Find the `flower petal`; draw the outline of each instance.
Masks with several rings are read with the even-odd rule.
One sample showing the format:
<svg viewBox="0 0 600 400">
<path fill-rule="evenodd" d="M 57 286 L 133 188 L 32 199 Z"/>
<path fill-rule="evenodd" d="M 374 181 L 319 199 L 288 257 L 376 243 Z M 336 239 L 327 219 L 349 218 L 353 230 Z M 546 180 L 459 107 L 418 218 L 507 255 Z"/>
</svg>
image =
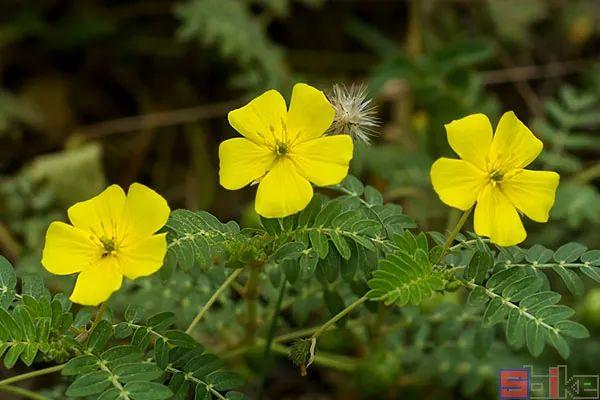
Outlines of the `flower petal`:
<svg viewBox="0 0 600 400">
<path fill-rule="evenodd" d="M 59 275 L 66 275 L 78 272 L 84 270 L 95 261 L 101 257 L 102 251 L 99 242 L 97 245 L 90 237 L 90 233 L 61 222 L 52 222 L 47 230 L 41 263 L 49 272 Z"/>
<path fill-rule="evenodd" d="M 220 171 L 219 170 L 220 184 L 225 188 L 231 190 L 237 190 L 247 185 L 253 181 L 265 175 L 268 170 L 275 160 L 275 153 L 265 146 L 260 146 L 249 140 L 244 138 L 234 138 L 222 142 L 219 147 Z"/>
<path fill-rule="evenodd" d="M 290 153 L 290 158 L 297 168 L 300 174 L 318 186 L 324 186 L 337 184 L 347 175 L 349 167 L 349 163 L 353 155 L 353 142 L 351 137 L 347 135 L 336 135 L 317 138 L 312 140 L 300 143 L 293 147 Z"/>
<path fill-rule="evenodd" d="M 167 248 L 166 234 L 157 234 L 148 237 L 131 245 L 120 248 L 118 254 L 118 261 L 122 274 L 130 279 L 135 279 L 139 277 L 151 275 L 162 267 Z"/>
<path fill-rule="evenodd" d="M 540 153 L 543 147 L 543 143 L 538 139 L 534 135 L 516 116 L 514 112 L 510 111 L 503 114 L 499 122 L 491 145 L 489 158 L 492 165 L 492 169 L 500 170 L 506 173 L 513 169 L 524 168 L 534 160 Z"/>
<path fill-rule="evenodd" d="M 503 246 L 511 246 L 522 242 L 526 237 L 526 233 L 517 210 L 497 185 L 488 184 L 482 191 L 479 196 L 475 210 L 474 221 L 475 232 L 479 235 L 488 236 L 491 242 Z"/>
<path fill-rule="evenodd" d="M 93 232 L 99 237 L 103 237 L 112 238 L 117 236 L 117 230 L 121 223 L 121 219 L 125 202 L 126 196 L 122 188 L 117 185 L 111 185 L 98 195 L 88 200 L 76 203 L 68 209 L 68 215 L 71 222 L 77 228 Z"/>
<path fill-rule="evenodd" d="M 448 141 L 453 150 L 459 155 L 461 159 L 468 161 L 483 170 L 486 170 L 486 157 L 489 151 L 492 141 L 492 127 L 488 118 L 483 114 L 473 114 L 461 119 L 455 120 L 445 125 Z"/>
<path fill-rule="evenodd" d="M 257 144 L 262 145 L 266 144 L 270 145 L 274 145 L 275 139 L 279 139 L 287 117 L 287 109 L 285 101 L 279 92 L 275 90 L 270 90 L 250 101 L 247 105 L 229 112 L 228 117 L 229 123 L 234 129 L 247 138 Z"/>
<path fill-rule="evenodd" d="M 165 199 L 155 191 L 144 185 L 137 183 L 133 183 L 129 188 L 124 207 L 121 223 L 123 227 L 119 226 L 118 244 L 125 246 L 152 235 L 165 225 L 170 213 L 170 209 Z"/>
<path fill-rule="evenodd" d="M 537 222 L 547 222 L 549 216 L 549 212 L 554 203 L 556 190 L 559 182 L 559 176 L 556 172 L 547 171 L 515 170 L 514 174 L 507 176 L 502 180 L 501 185 L 502 191 L 516 207 L 528 217 Z"/>
<path fill-rule="evenodd" d="M 88 306 L 95 306 L 107 300 L 113 292 L 117 291 L 121 287 L 122 277 L 114 257 L 108 256 L 89 268 L 81 272 L 78 277 L 72 294 L 69 299 L 75 303 Z"/>
<path fill-rule="evenodd" d="M 325 133 L 332 123 L 335 116 L 335 111 L 323 92 L 315 88 L 303 83 L 299 83 L 294 86 L 289 110 L 287 120 L 288 139 L 292 143 L 296 141 L 307 141 L 321 136 Z"/>
<path fill-rule="evenodd" d="M 308 180 L 300 175 L 290 160 L 284 157 L 278 160 L 264 178 L 260 182 L 257 192 L 255 205 L 255 209 L 258 214 L 267 218 L 280 218 L 294 214 L 302 210 L 307 206 L 311 199 L 313 194 L 313 190 Z"/>
<path fill-rule="evenodd" d="M 479 193 L 483 188 L 487 182 L 487 174 L 470 163 L 466 161 L 446 158 L 440 158 L 432 165 L 430 173 L 432 184 L 434 189 L 442 201 L 448 205 L 463 210 L 468 210 L 475 202 Z"/>
</svg>

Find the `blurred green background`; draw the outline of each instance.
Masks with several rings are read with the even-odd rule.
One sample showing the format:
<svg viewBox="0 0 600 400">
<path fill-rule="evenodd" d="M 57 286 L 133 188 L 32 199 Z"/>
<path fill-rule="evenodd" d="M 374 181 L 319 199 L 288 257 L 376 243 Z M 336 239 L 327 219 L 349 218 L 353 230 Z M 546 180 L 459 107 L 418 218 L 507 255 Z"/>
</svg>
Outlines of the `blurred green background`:
<svg viewBox="0 0 600 400">
<path fill-rule="evenodd" d="M 5 0 L 0 3 L 0 252 L 24 270 L 37 270 L 44 233 L 50 221 L 64 218 L 67 206 L 94 195 L 111 182 L 126 186 L 135 180 L 149 185 L 167 197 L 172 208 L 206 209 L 224 220 L 235 218 L 250 226 L 258 220 L 252 209 L 253 188 L 230 192 L 218 186 L 218 143 L 236 134 L 226 121 L 227 112 L 270 87 L 288 95 L 294 82 L 303 81 L 328 91 L 334 83 L 366 82 L 383 124 L 372 145 L 358 146 L 351 172 L 383 192 L 387 201 L 400 203 L 422 230 L 445 230 L 459 217 L 438 200 L 431 188 L 428 175 L 430 164 L 441 155 L 451 155 L 442 124 L 475 112 L 487 113 L 495 124 L 503 111 L 513 110 L 544 142 L 544 152 L 532 167 L 559 171 L 561 181 L 550 224 L 527 223 L 528 243 L 540 243 L 552 248 L 572 240 L 600 249 L 600 2 L 593 0 L 470 0 L 352 1 L 297 0 L 77 1 L 44 0 L 33 2 Z M 600 293 L 598 289 L 573 302 L 591 331 L 600 327 Z M 597 334 L 580 351 L 600 355 Z M 578 364 L 600 366 L 590 360 Z"/>
</svg>

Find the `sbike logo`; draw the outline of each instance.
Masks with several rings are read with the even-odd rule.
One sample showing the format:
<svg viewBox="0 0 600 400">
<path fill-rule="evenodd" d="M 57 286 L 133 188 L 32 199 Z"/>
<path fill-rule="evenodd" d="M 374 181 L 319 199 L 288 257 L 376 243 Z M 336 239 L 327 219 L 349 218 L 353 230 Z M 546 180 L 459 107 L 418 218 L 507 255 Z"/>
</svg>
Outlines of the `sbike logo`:
<svg viewBox="0 0 600 400">
<path fill-rule="evenodd" d="M 498 395 L 500 400 L 557 400 L 562 399 L 583 400 L 600 399 L 600 374 L 592 375 L 568 375 L 566 365 L 560 365 L 553 367 L 549 367 L 547 374 L 533 374 L 533 367 L 526 364 L 523 368 L 511 369 L 499 369 Z"/>
</svg>

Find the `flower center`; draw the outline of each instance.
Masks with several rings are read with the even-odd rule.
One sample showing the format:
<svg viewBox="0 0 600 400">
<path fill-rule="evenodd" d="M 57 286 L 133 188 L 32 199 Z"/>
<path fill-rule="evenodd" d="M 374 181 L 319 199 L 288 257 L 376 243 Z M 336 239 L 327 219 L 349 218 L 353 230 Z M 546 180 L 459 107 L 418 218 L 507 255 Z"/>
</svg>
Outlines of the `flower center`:
<svg viewBox="0 0 600 400">
<path fill-rule="evenodd" d="M 276 152 L 277 156 L 281 157 L 288 153 L 288 148 L 286 144 L 282 142 L 278 142 L 275 147 Z"/>
<path fill-rule="evenodd" d="M 101 257 L 105 257 L 112 254 L 116 252 L 116 245 L 114 241 L 114 239 L 110 238 L 102 237 L 104 238 L 100 238 L 100 240 L 103 246 L 104 251 Z"/>
<path fill-rule="evenodd" d="M 491 171 L 489 175 L 491 181 L 494 182 L 499 182 L 503 179 L 504 175 L 501 171 L 493 170 L 495 171 Z"/>
</svg>

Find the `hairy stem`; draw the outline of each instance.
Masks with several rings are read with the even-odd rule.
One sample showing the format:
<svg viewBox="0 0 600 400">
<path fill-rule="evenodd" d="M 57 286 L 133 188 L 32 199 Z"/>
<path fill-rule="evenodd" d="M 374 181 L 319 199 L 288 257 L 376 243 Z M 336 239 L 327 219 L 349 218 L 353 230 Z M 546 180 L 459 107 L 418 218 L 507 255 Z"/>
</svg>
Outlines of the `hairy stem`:
<svg viewBox="0 0 600 400">
<path fill-rule="evenodd" d="M 439 256 L 435 263 L 437 264 L 444 258 L 448 251 L 451 245 L 463 226 L 467 220 L 473 208 L 471 207 L 463 213 L 459 220 L 447 238 L 443 246 L 442 251 Z"/>
<path fill-rule="evenodd" d="M 311 337 L 312 340 L 316 340 L 317 338 L 334 324 L 345 316 L 357 307 L 369 299 L 365 295 L 354 302 L 345 308 L 325 323 L 321 327 L 315 331 Z"/>
<path fill-rule="evenodd" d="M 49 374 L 60 371 L 64 368 L 66 364 L 61 364 L 55 366 L 22 374 L 10 377 L 0 381 L 0 387 L 6 385 L 12 384 L 12 383 L 32 378 Z"/>
<path fill-rule="evenodd" d="M 229 287 L 242 271 L 242 269 L 237 269 L 228 276 L 228 277 L 214 293 L 204 306 L 201 309 L 192 321 L 186 330 L 186 333 L 190 334 L 194 328 L 200 321 L 210 308 L 221 295 L 225 289 Z"/>
</svg>

